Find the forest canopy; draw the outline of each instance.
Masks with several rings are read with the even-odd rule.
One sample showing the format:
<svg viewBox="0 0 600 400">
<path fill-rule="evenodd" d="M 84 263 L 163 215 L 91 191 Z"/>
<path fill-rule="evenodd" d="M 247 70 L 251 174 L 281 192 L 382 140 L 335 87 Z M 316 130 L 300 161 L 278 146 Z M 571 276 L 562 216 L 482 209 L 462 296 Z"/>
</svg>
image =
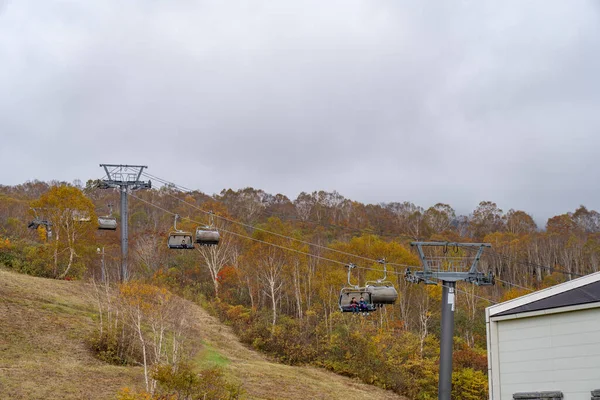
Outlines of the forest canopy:
<svg viewBox="0 0 600 400">
<path fill-rule="evenodd" d="M 484 309 L 489 305 L 598 270 L 600 258 L 600 214 L 583 206 L 549 218 L 544 226 L 538 226 L 527 210 L 502 210 L 492 201 L 483 201 L 468 215 L 458 215 L 451 205 L 439 203 L 425 209 L 408 201 L 366 205 L 346 198 L 336 191 L 302 192 L 293 200 L 281 194 L 272 195 L 259 189 L 224 190 L 213 197 L 199 191 L 183 192 L 173 185 L 133 192 L 129 202 L 129 264 L 132 281 L 158 286 L 201 302 L 220 318 L 232 325 L 242 340 L 288 364 L 314 364 L 419 399 L 436 394 L 441 290 L 439 286 L 414 285 L 403 279 L 407 265 L 419 269 L 420 262 L 409 242 L 416 240 L 490 243 L 479 265 L 479 271 L 495 274 L 497 285 L 485 288 L 467 284 L 458 285 L 453 380 L 457 399 L 483 399 L 487 392 Z M 119 218 L 118 206 L 112 212 L 109 205 L 119 204 L 119 191 L 97 189 L 91 180 L 86 186 L 65 183 L 33 181 L 14 186 L 0 186 L 0 264 L 20 272 L 59 279 L 119 280 L 120 252 L 119 231 L 97 230 L 97 217 L 107 215 Z M 348 284 L 344 263 L 359 265 L 351 279 L 358 282 L 380 279 L 383 272 L 377 260 L 384 258 L 388 264 L 387 277 L 399 291 L 398 301 L 364 318 L 338 312 L 339 289 Z M 213 225 L 222 232 L 219 246 L 176 251 L 167 249 L 167 236 L 173 229 L 173 214 L 181 215 L 178 228 L 192 233 L 197 226 Z"/>
</svg>

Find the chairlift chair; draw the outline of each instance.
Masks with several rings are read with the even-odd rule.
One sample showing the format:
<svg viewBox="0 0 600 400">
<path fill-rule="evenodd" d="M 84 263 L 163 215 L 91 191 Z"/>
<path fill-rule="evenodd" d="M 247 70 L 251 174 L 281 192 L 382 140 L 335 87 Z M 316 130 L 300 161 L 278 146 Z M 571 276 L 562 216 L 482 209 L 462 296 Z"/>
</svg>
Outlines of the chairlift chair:
<svg viewBox="0 0 600 400">
<path fill-rule="evenodd" d="M 117 229 L 117 221 L 115 217 L 105 216 L 99 216 L 98 219 L 98 229 L 101 230 L 113 230 L 113 231 Z"/>
<path fill-rule="evenodd" d="M 80 222 L 91 222 L 91 218 L 87 212 L 80 210 L 73 210 L 72 213 L 72 217 L 73 221 Z"/>
<path fill-rule="evenodd" d="M 394 304 L 398 297 L 398 293 L 394 286 L 390 281 L 386 281 L 387 275 L 386 259 L 381 259 L 377 261 L 384 266 L 384 274 L 383 278 L 375 281 L 369 281 L 365 283 L 365 287 L 366 291 L 370 293 L 372 302 L 376 306 L 382 306 L 386 304 Z"/>
<path fill-rule="evenodd" d="M 213 215 L 211 211 L 210 216 L 210 221 L 209 225 L 204 226 L 200 226 L 196 228 L 195 237 L 195 243 L 199 244 L 203 246 L 211 246 L 218 245 L 220 240 L 220 235 L 218 231 L 214 226 Z"/>
<path fill-rule="evenodd" d="M 110 204 L 109 203 L 108 207 L 110 211 L 110 214 L 106 216 L 99 216 L 98 219 L 98 229 L 101 230 L 116 230 L 117 228 L 117 220 L 116 218 L 112 216 L 112 205 Z"/>
<path fill-rule="evenodd" d="M 28 225 L 28 228 L 31 229 L 36 229 L 41 225 L 43 224 L 43 221 L 38 218 L 34 218 Z"/>
<path fill-rule="evenodd" d="M 192 233 L 183 231 L 177 229 L 177 220 L 180 216 L 176 213 L 174 221 L 174 232 L 169 233 L 168 240 L 168 249 L 194 249 L 193 238 Z"/>
<path fill-rule="evenodd" d="M 52 222 L 46 220 L 39 217 L 35 208 L 31 208 L 33 211 L 35 216 L 33 220 L 28 224 L 28 228 L 31 229 L 35 229 L 37 230 L 39 226 L 44 226 L 46 230 L 46 236 L 48 240 L 52 238 Z"/>
<path fill-rule="evenodd" d="M 38 218 L 36 218 L 28 224 L 28 228 L 31 229 L 36 229 L 36 230 L 41 226 L 43 225 L 47 231 L 48 237 L 52 237 L 52 233 L 51 229 L 52 223 L 46 220 L 42 220 Z"/>
<path fill-rule="evenodd" d="M 369 313 L 377 310 L 376 306 L 372 301 L 372 294 L 368 291 L 366 287 L 361 287 L 358 285 L 353 285 L 350 281 L 351 270 L 357 267 L 351 263 L 346 266 L 348 269 L 348 286 L 341 289 L 339 299 L 339 307 L 341 312 L 356 312 Z M 362 309 L 358 309 L 352 306 L 351 302 L 353 298 L 359 299 L 362 297 L 366 303 L 366 307 Z"/>
</svg>

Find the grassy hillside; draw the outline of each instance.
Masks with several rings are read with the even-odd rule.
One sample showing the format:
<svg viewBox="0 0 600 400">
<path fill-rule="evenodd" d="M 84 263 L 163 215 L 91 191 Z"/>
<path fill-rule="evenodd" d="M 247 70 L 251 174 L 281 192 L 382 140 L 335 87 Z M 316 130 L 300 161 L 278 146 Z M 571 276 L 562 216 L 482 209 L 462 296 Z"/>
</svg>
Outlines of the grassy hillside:
<svg viewBox="0 0 600 400">
<path fill-rule="evenodd" d="M 22 275 L 0 269 L 0 391 L 2 398 L 19 399 L 112 399 L 121 386 L 142 388 L 144 375 L 139 367 L 118 367 L 96 360 L 86 348 L 85 339 L 94 328 L 95 309 L 90 287 L 84 283 L 52 280 Z M 292 367 L 271 362 L 261 355 L 243 346 L 229 329 L 199 307 L 191 306 L 194 342 L 198 345 L 197 362 L 202 365 L 217 364 L 226 369 L 229 380 L 241 383 L 249 399 L 375 399 L 403 399 L 399 396 L 313 367 Z"/>
<path fill-rule="evenodd" d="M 94 308 L 83 284 L 78 282 L 59 281 L 33 277 L 0 270 L 0 391 L 2 398 L 19 399 L 101 399 L 112 398 L 121 386 L 138 386 L 142 384 L 142 376 L 137 368 L 112 366 L 96 360 L 87 349 L 84 340 L 93 329 Z"/>
</svg>

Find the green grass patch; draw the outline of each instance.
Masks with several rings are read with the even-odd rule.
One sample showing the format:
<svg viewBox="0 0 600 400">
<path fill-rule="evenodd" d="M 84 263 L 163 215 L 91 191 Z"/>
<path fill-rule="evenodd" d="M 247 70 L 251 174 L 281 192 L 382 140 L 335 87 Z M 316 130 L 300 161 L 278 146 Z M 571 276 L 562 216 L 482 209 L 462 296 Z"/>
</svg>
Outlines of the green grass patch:
<svg viewBox="0 0 600 400">
<path fill-rule="evenodd" d="M 204 347 L 195 358 L 198 365 L 203 368 L 216 366 L 219 367 L 225 367 L 230 364 L 230 360 L 219 352 L 213 347 L 205 343 L 204 342 Z"/>
</svg>

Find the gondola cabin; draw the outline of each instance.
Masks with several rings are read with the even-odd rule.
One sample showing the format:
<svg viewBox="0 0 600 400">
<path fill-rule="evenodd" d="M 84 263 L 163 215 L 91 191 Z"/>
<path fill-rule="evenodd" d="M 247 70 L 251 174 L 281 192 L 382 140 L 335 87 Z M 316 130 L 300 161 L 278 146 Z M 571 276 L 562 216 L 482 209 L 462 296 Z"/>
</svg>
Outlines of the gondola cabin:
<svg viewBox="0 0 600 400">
<path fill-rule="evenodd" d="M 214 229 L 203 228 L 197 227 L 195 235 L 195 243 L 204 246 L 211 246 L 218 245 L 220 240 L 220 235 L 218 231 Z"/>
<path fill-rule="evenodd" d="M 101 230 L 116 230 L 117 228 L 117 222 L 116 218 L 112 217 L 98 217 L 98 229 Z"/>
<path fill-rule="evenodd" d="M 376 311 L 376 306 L 372 303 L 371 294 L 364 288 L 343 288 L 340 293 L 339 302 L 339 307 L 342 312 L 371 312 Z M 358 303 L 361 297 L 363 298 L 366 304 L 363 308 L 359 308 L 358 305 L 353 307 L 352 302 L 353 297 Z"/>
<path fill-rule="evenodd" d="M 193 238 L 191 233 L 187 232 L 173 232 L 169 234 L 168 241 L 168 249 L 194 249 Z"/>
</svg>

